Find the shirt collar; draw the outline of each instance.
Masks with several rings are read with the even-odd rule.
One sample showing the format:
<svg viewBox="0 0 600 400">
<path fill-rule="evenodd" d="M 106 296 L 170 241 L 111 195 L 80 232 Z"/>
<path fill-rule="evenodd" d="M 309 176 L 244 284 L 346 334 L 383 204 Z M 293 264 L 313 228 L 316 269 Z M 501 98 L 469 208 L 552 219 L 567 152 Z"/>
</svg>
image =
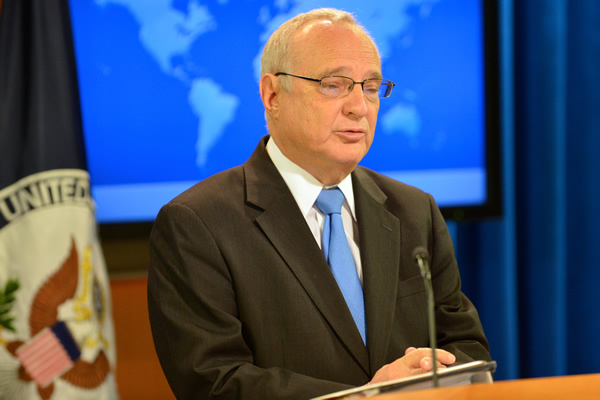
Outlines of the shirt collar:
<svg viewBox="0 0 600 400">
<path fill-rule="evenodd" d="M 324 186 L 313 176 L 287 158 L 280 150 L 272 138 L 269 138 L 266 149 L 271 159 L 286 183 L 297 203 L 303 215 L 306 217 Z M 348 175 L 337 185 L 344 194 L 354 220 L 356 221 L 355 208 L 351 175 Z"/>
</svg>

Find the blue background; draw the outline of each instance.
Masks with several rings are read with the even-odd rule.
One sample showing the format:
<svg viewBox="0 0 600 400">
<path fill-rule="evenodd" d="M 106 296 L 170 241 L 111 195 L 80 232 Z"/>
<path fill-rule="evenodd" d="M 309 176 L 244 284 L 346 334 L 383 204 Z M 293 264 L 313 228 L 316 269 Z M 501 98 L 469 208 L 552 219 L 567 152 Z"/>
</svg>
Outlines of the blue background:
<svg viewBox="0 0 600 400">
<path fill-rule="evenodd" d="M 199 119 L 192 112 L 187 98 L 190 87 L 180 80 L 165 73 L 138 39 L 140 24 L 125 7 L 113 4 L 97 5 L 91 0 L 71 1 L 71 6 L 88 161 L 100 222 L 115 222 L 105 211 L 114 207 L 120 214 L 119 221 L 152 220 L 161 205 L 175 195 L 167 191 L 154 203 L 147 204 L 148 211 L 139 212 L 149 200 L 147 195 L 136 200 L 133 188 L 120 196 L 118 185 L 180 182 L 187 185 L 230 167 L 243 163 L 254 149 L 260 137 L 267 133 L 258 90 L 257 78 L 252 63 L 262 46 L 258 39 L 266 28 L 258 22 L 258 9 L 271 3 L 263 1 L 231 2 L 206 2 L 218 25 L 217 29 L 204 33 L 196 39 L 185 56 L 174 57 L 171 61 L 172 68 L 181 67 L 190 78 L 208 77 L 221 85 L 223 91 L 237 96 L 241 99 L 234 118 L 211 150 L 206 164 L 199 166 L 195 164 Z M 429 15 L 423 16 L 423 6 L 408 7 L 411 22 L 406 32 L 398 35 L 383 55 L 383 75 L 397 84 L 392 97 L 382 100 L 374 144 L 361 164 L 385 173 L 404 171 L 430 171 L 434 175 L 443 169 L 474 168 L 485 174 L 485 129 L 481 11 L 479 0 L 442 0 L 431 4 Z M 446 205 L 444 191 L 452 191 L 461 205 L 485 201 L 485 179 L 462 186 L 454 183 L 421 188 L 432 192 L 442 207 Z M 383 122 L 386 111 L 400 103 L 416 108 L 420 118 L 420 129 L 411 133 L 387 129 Z M 175 1 L 171 5 L 185 14 L 188 1 Z M 361 8 L 347 1 L 348 7 L 361 22 Z M 383 42 L 377 36 L 379 28 L 371 27 L 377 43 Z M 111 196 L 100 192 L 101 187 L 111 187 Z M 131 203 L 137 204 L 129 211 L 122 208 Z M 393 3 L 381 2 L 381 11 Z M 278 11 L 269 6 L 272 16 Z M 418 181 L 408 181 L 418 187 Z M 122 198 L 131 199 L 124 204 Z"/>
</svg>

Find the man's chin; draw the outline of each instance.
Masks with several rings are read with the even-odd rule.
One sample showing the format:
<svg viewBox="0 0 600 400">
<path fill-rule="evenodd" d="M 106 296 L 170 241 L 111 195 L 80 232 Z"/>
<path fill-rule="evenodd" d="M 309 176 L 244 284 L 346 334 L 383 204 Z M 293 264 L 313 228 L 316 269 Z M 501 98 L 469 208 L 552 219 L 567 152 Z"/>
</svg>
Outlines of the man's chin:
<svg viewBox="0 0 600 400">
<path fill-rule="evenodd" d="M 339 152 L 332 158 L 341 164 L 346 165 L 357 165 L 364 157 L 368 153 L 368 148 L 363 141 L 358 143 L 348 143 L 341 145 L 343 147 L 339 150 L 344 150 Z"/>
</svg>

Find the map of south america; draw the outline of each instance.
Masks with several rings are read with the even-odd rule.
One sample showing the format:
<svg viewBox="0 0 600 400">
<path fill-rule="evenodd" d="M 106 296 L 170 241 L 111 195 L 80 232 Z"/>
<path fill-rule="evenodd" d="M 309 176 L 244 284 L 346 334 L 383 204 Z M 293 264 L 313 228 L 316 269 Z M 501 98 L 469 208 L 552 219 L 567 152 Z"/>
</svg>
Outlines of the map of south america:
<svg viewBox="0 0 600 400">
<path fill-rule="evenodd" d="M 209 152 L 214 144 L 221 136 L 226 127 L 233 119 L 239 103 L 237 96 L 224 92 L 218 83 L 207 77 L 195 77 L 182 66 L 173 63 L 174 58 L 186 56 L 192 44 L 205 32 L 218 29 L 218 25 L 206 6 L 193 1 L 189 3 L 187 13 L 174 9 L 170 0 L 154 0 L 150 2 L 146 0 L 96 0 L 99 6 L 110 4 L 123 6 L 133 15 L 140 26 L 139 39 L 144 48 L 152 55 L 164 73 L 177 79 L 189 88 L 188 102 L 191 110 L 198 118 L 198 131 L 196 164 L 201 168 L 207 161 Z"/>
</svg>

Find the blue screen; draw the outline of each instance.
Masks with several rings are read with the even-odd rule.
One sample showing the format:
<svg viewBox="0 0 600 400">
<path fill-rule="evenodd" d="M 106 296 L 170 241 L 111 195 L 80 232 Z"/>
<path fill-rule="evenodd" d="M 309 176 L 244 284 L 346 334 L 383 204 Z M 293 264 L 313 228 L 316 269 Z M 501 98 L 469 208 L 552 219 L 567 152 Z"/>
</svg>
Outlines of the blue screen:
<svg viewBox="0 0 600 400">
<path fill-rule="evenodd" d="M 480 0 L 301 1 L 273 1 L 95 0 L 71 0 L 71 9 L 88 163 L 99 223 L 152 221 L 162 205 L 197 182 L 220 171 L 244 163 L 267 130 L 258 88 L 260 55 L 267 38 L 284 21 L 301 12 L 323 6 L 351 11 L 373 36 L 382 54 L 382 76 L 397 83 L 392 96 L 381 100 L 377 129 L 371 150 L 361 164 L 431 193 L 441 207 L 480 205 L 487 201 L 483 13 Z"/>
</svg>

